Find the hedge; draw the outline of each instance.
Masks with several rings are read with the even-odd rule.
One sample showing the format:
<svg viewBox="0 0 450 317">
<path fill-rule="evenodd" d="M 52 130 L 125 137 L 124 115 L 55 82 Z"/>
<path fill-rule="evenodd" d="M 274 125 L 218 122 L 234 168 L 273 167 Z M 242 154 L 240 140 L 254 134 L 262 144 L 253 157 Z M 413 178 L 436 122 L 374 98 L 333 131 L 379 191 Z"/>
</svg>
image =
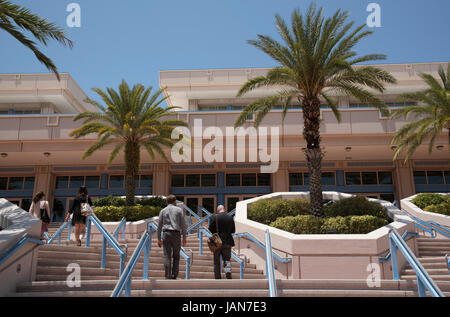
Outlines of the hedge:
<svg viewBox="0 0 450 317">
<path fill-rule="evenodd" d="M 279 229 L 296 234 L 325 234 L 329 233 L 334 234 L 365 234 L 373 231 L 388 224 L 388 221 L 371 215 L 355 216 L 324 218 L 319 218 L 308 215 L 300 215 L 295 217 L 291 216 L 280 218 L 270 224 L 272 226 Z"/>
<path fill-rule="evenodd" d="M 309 215 L 310 204 L 309 200 L 303 199 L 262 199 L 250 204 L 248 211 L 248 219 L 268 225 L 280 217 L 303 215 Z"/>
<path fill-rule="evenodd" d="M 125 198 L 118 197 L 114 196 L 108 196 L 93 200 L 93 204 L 95 207 L 114 206 L 118 207 L 125 206 L 126 202 Z M 140 205 L 147 206 L 152 206 L 159 207 L 163 208 L 167 206 L 166 199 L 160 196 L 154 196 L 156 197 L 144 198 L 139 198 L 135 199 L 135 203 Z"/>
<path fill-rule="evenodd" d="M 109 222 L 115 222 L 120 221 L 124 216 L 127 221 L 136 221 L 154 217 L 159 215 L 160 211 L 162 208 L 154 206 L 149 206 L 138 205 L 134 206 L 103 206 L 94 208 L 95 215 L 102 221 Z"/>
<path fill-rule="evenodd" d="M 418 194 L 415 198 L 410 201 L 417 206 L 422 209 L 424 209 L 429 206 L 434 205 L 439 205 L 448 201 L 450 199 L 442 195 L 433 193 L 421 193 L 423 194 Z"/>
<path fill-rule="evenodd" d="M 428 212 L 431 212 L 445 215 L 450 216 L 450 202 L 445 202 L 440 204 L 427 206 L 424 210 Z"/>
<path fill-rule="evenodd" d="M 362 196 L 354 196 L 356 197 L 345 198 L 327 205 L 324 207 L 324 211 L 325 217 L 335 217 L 340 216 L 344 217 L 349 216 L 360 216 L 369 215 L 383 219 L 389 220 L 388 212 L 383 206 L 376 202 L 369 201 L 366 197 Z"/>
</svg>

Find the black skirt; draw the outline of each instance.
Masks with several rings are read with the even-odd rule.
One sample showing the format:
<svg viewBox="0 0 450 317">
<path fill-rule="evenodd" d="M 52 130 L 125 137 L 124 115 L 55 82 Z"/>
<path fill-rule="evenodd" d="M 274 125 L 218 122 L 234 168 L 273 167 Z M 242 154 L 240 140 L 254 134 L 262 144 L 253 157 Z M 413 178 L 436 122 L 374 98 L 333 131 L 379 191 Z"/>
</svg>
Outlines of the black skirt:
<svg viewBox="0 0 450 317">
<path fill-rule="evenodd" d="M 79 224 L 86 224 L 86 216 L 82 216 L 80 210 L 76 210 L 73 212 L 72 221 L 72 225 Z"/>
</svg>

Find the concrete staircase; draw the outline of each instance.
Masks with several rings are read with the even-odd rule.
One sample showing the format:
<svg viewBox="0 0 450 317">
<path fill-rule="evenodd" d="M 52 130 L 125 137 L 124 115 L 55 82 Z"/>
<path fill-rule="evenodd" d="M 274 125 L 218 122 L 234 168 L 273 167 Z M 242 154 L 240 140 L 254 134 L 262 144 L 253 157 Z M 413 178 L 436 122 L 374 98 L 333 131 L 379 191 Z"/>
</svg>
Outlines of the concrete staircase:
<svg viewBox="0 0 450 317">
<path fill-rule="evenodd" d="M 422 237 L 418 239 L 418 258 L 423 267 L 425 268 L 430 276 L 439 286 L 441 282 L 446 281 L 450 283 L 450 272 L 447 266 L 445 255 L 450 253 L 450 239 L 435 239 Z M 416 280 L 416 275 L 413 269 L 408 264 L 401 273 L 401 279 L 406 280 Z"/>
</svg>

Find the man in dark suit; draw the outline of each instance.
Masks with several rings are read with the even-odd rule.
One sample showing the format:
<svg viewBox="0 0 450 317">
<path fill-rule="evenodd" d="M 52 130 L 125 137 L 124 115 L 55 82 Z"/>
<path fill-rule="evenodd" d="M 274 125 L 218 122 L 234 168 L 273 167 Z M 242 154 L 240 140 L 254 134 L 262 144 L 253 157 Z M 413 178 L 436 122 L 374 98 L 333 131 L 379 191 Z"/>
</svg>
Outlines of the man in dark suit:
<svg viewBox="0 0 450 317">
<path fill-rule="evenodd" d="M 225 211 L 225 206 L 219 205 L 217 209 L 217 214 L 213 215 L 210 222 L 209 229 L 211 233 L 218 233 L 222 241 L 222 247 L 215 252 L 214 253 L 214 267 L 215 279 L 221 279 L 221 274 L 220 257 L 222 257 L 224 264 L 224 270 L 226 274 L 227 279 L 232 279 L 231 268 L 231 248 L 235 245 L 234 240 L 232 234 L 235 233 L 235 225 L 233 217 L 228 215 Z M 216 224 L 216 217 L 217 219 L 217 227 Z"/>
</svg>

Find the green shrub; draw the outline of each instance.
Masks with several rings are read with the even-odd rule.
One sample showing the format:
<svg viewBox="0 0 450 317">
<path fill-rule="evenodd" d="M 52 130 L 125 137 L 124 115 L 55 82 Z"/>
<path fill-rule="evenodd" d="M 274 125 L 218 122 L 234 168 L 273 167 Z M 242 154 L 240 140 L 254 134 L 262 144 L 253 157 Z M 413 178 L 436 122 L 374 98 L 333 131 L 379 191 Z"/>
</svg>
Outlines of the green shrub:
<svg viewBox="0 0 450 317">
<path fill-rule="evenodd" d="M 92 202 L 95 207 L 112 206 L 120 207 L 121 206 L 125 206 L 126 204 L 125 199 L 123 198 L 118 197 L 114 196 L 106 196 L 108 197 L 99 198 L 92 201 L 94 202 Z"/>
<path fill-rule="evenodd" d="M 301 215 L 293 217 L 291 216 L 280 218 L 270 224 L 273 227 L 296 234 L 365 234 L 375 230 L 388 224 L 387 220 L 368 215 L 362 216 L 355 216 L 324 218 L 319 218 L 308 215 Z"/>
<path fill-rule="evenodd" d="M 425 207 L 424 211 L 431 212 L 445 215 L 450 216 L 450 201 L 447 201 L 436 205 L 432 205 Z"/>
<path fill-rule="evenodd" d="M 387 211 L 383 206 L 378 203 L 369 201 L 366 197 L 362 196 L 354 196 L 356 197 L 345 198 L 325 206 L 324 213 L 326 217 L 335 217 L 340 216 L 344 217 L 349 216 L 360 216 L 369 215 L 388 220 L 388 215 Z"/>
<path fill-rule="evenodd" d="M 296 216 L 291 216 L 283 217 L 279 218 L 270 224 L 270 226 L 286 231 L 296 234 L 316 234 L 321 232 L 321 227 L 323 223 L 323 219 L 319 218 L 309 215 L 298 215 Z"/>
<path fill-rule="evenodd" d="M 439 205 L 447 201 L 449 199 L 448 198 L 442 195 L 433 193 L 421 193 L 423 194 L 418 194 L 415 198 L 410 201 L 417 206 L 422 209 L 424 209 L 429 206 L 434 205 Z"/>
<path fill-rule="evenodd" d="M 261 199 L 250 205 L 248 209 L 248 219 L 268 225 L 280 217 L 303 215 L 309 215 L 310 204 L 308 200 L 304 199 Z"/>
<path fill-rule="evenodd" d="M 109 222 L 113 222 L 120 221 L 124 216 L 127 221 L 136 221 L 158 216 L 161 209 L 160 207 L 152 206 L 147 206 L 137 205 L 135 206 L 119 206 L 121 207 L 113 206 L 103 206 L 94 208 L 95 214 L 99 219 L 101 221 Z"/>
<path fill-rule="evenodd" d="M 323 223 L 321 227 L 321 232 L 325 234 L 344 234 L 349 233 L 348 218 L 339 216 L 337 217 L 327 218 L 323 219 Z"/>
<path fill-rule="evenodd" d="M 138 204 L 145 206 L 152 206 L 164 208 L 168 205 L 167 204 L 166 199 L 160 196 L 154 196 L 156 197 L 144 198 L 140 198 L 136 199 L 135 203 Z"/>
<path fill-rule="evenodd" d="M 388 220 L 369 215 L 364 215 L 362 216 L 351 216 L 347 217 L 348 224 L 350 233 L 355 234 L 365 234 L 373 231 L 388 224 Z"/>
</svg>

